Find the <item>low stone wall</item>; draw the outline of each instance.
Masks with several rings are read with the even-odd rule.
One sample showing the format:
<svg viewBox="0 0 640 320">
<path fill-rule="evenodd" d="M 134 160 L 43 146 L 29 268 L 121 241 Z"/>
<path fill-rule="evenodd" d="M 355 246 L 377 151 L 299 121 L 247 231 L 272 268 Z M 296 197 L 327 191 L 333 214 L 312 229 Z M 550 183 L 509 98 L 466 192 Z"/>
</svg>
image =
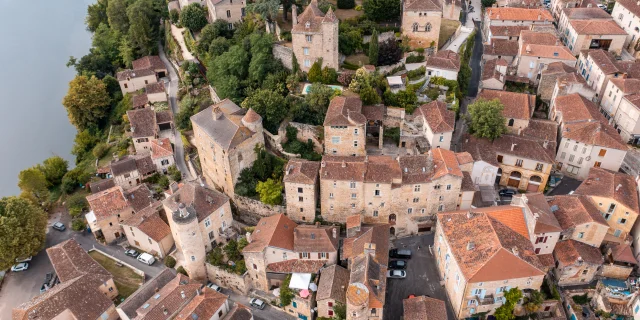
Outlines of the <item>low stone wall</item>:
<svg viewBox="0 0 640 320">
<path fill-rule="evenodd" d="M 404 63 L 402 59 L 401 61 L 395 64 L 387 66 L 381 66 L 377 68 L 377 69 L 379 73 L 384 75 L 388 75 L 389 72 L 398 67 L 404 65 Z"/>
<path fill-rule="evenodd" d="M 205 263 L 207 274 L 208 280 L 212 283 L 224 288 L 230 289 L 236 293 L 244 295 L 248 294 L 251 288 L 251 284 L 249 278 L 248 272 L 246 272 L 242 275 L 238 275 L 208 263 Z"/>
<path fill-rule="evenodd" d="M 263 131 L 267 146 L 271 151 L 276 151 L 288 159 L 301 157 L 301 154 L 295 154 L 289 153 L 284 150 L 282 146 L 286 139 L 284 134 L 280 134 L 276 135 L 272 134 L 266 130 Z"/>
<path fill-rule="evenodd" d="M 143 281 L 144 283 L 145 274 L 143 271 L 127 263 L 108 254 L 94 247 L 95 248 L 90 249 L 88 252 L 96 251 L 105 256 L 131 269 L 137 274 L 143 277 Z M 162 263 L 161 261 L 157 260 L 156 262 L 158 263 Z"/>
<path fill-rule="evenodd" d="M 392 31 L 388 31 L 386 32 L 380 33 L 378 36 L 378 42 L 381 43 L 390 39 L 395 39 L 395 33 Z M 371 35 L 367 35 L 363 36 L 363 43 L 369 43 L 371 38 Z"/>
<path fill-rule="evenodd" d="M 284 66 L 290 70 L 292 69 L 292 59 L 293 53 L 292 49 L 283 45 L 279 44 L 274 44 L 273 47 L 272 52 L 275 58 L 279 59 L 282 62 Z"/>
<path fill-rule="evenodd" d="M 601 271 L 601 275 L 608 278 L 613 278 L 617 279 L 626 280 L 629 276 L 633 269 L 632 267 L 629 267 L 612 264 L 607 264 L 605 263 L 602 267 Z"/>
<path fill-rule="evenodd" d="M 236 209 L 237 218 L 242 222 L 249 225 L 256 225 L 261 218 L 271 216 L 277 214 L 286 214 L 286 208 L 285 204 L 276 206 L 268 205 L 257 200 L 237 195 L 234 195 L 233 204 L 235 205 Z"/>
<path fill-rule="evenodd" d="M 302 142 L 307 142 L 310 138 L 314 144 L 314 151 L 315 151 L 321 154 L 323 153 L 323 143 L 320 139 L 323 128 L 322 126 L 317 126 L 301 123 L 293 122 L 289 122 L 288 125 L 294 127 L 298 129 L 297 139 Z M 280 130 L 279 135 L 283 137 L 283 141 L 281 142 L 286 142 L 286 126 L 282 126 Z"/>
<path fill-rule="evenodd" d="M 386 109 L 386 114 L 383 120 L 383 125 L 386 127 L 400 127 L 405 118 L 405 109 L 402 108 L 388 107 Z"/>
</svg>

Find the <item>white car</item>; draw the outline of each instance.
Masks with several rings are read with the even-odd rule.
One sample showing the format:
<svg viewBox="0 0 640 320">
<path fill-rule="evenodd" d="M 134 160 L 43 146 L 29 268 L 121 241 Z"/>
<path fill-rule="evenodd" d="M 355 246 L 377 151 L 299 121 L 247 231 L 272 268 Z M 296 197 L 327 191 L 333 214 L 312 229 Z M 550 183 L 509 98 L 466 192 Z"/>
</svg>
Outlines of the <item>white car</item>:
<svg viewBox="0 0 640 320">
<path fill-rule="evenodd" d="M 406 271 L 402 270 L 391 270 L 387 271 L 387 278 L 406 278 Z"/>
<path fill-rule="evenodd" d="M 141 253 L 137 258 L 137 260 L 148 265 L 152 265 L 155 261 L 155 258 L 151 255 L 147 253 Z"/>
<path fill-rule="evenodd" d="M 221 292 L 222 290 L 222 288 L 212 283 L 208 283 L 207 286 L 208 287 L 218 292 Z"/>
<path fill-rule="evenodd" d="M 266 307 L 266 303 L 259 299 L 255 298 L 254 298 L 250 300 L 250 304 L 251 306 L 259 309 L 262 310 Z"/>
<path fill-rule="evenodd" d="M 21 263 L 19 263 L 13 266 L 12 265 L 11 271 L 14 272 L 18 272 L 27 270 L 29 267 L 29 263 L 25 262 Z"/>
<path fill-rule="evenodd" d="M 608 9 L 606 8 L 608 7 L 602 4 L 597 4 L 597 7 L 604 10 L 604 9 Z"/>
</svg>

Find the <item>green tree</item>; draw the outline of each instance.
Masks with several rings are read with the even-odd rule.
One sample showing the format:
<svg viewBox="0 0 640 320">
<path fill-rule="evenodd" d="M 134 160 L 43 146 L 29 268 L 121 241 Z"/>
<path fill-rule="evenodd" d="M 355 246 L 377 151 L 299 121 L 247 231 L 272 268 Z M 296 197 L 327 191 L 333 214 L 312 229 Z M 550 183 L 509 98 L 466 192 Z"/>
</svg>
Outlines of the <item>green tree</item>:
<svg viewBox="0 0 640 320">
<path fill-rule="evenodd" d="M 289 289 L 289 285 L 291 280 L 291 274 L 288 274 L 282 282 L 280 286 L 280 296 L 279 294 L 280 302 L 281 306 L 285 307 L 289 305 L 293 299 L 294 298 L 294 294 L 290 288 Z"/>
<path fill-rule="evenodd" d="M 53 156 L 44 160 L 43 164 L 38 167 L 44 174 L 48 183 L 52 186 L 60 184 L 63 177 L 68 171 L 68 162 L 59 156 Z"/>
<path fill-rule="evenodd" d="M 378 21 L 386 21 L 397 20 L 400 15 L 400 1 L 394 0 L 364 0 L 363 5 L 365 16 L 371 20 Z"/>
<path fill-rule="evenodd" d="M 224 264 L 224 255 L 221 247 L 218 246 L 211 251 L 207 257 L 207 261 L 211 264 L 216 266 L 220 266 Z"/>
<path fill-rule="evenodd" d="M 76 162 L 79 162 L 83 160 L 88 152 L 93 149 L 93 148 L 98 141 L 95 135 L 88 130 L 84 130 L 77 133 L 74 139 L 74 144 L 71 153 L 77 156 Z"/>
<path fill-rule="evenodd" d="M 313 84 L 310 86 L 309 93 L 305 97 L 308 107 L 313 113 L 317 114 L 319 119 L 323 121 L 330 102 L 335 95 L 335 91 L 330 87 L 320 84 Z"/>
<path fill-rule="evenodd" d="M 75 231 L 82 231 L 84 230 L 86 226 L 83 218 L 76 218 L 72 220 L 71 229 Z"/>
<path fill-rule="evenodd" d="M 182 26 L 187 28 L 195 32 L 199 31 L 207 25 L 207 14 L 206 10 L 199 3 L 193 3 L 183 8 L 180 14 L 180 22 Z"/>
<path fill-rule="evenodd" d="M 87 183 L 91 177 L 91 175 L 83 170 L 81 167 L 76 167 L 65 174 L 62 180 L 61 188 L 66 194 L 70 194 L 78 187 Z"/>
<path fill-rule="evenodd" d="M 374 30 L 372 34 L 371 39 L 369 43 L 369 52 L 368 50 L 369 63 L 375 66 L 377 65 L 378 59 L 378 34 L 377 30 Z"/>
<path fill-rule="evenodd" d="M 280 0 L 257 0 L 247 5 L 247 11 L 251 13 L 259 14 L 262 18 L 268 21 L 274 21 L 277 16 L 280 4 Z M 287 11 L 286 7 L 284 12 L 288 12 Z"/>
<path fill-rule="evenodd" d="M 496 0 L 482 0 L 481 3 L 482 7 L 484 8 L 488 8 L 494 6 L 492 5 L 496 3 Z"/>
<path fill-rule="evenodd" d="M 169 17 L 172 24 L 176 24 L 179 23 L 180 15 L 179 11 L 176 9 L 171 9 L 169 13 Z"/>
<path fill-rule="evenodd" d="M 69 67 L 73 66 L 78 74 L 89 77 L 96 76 L 99 80 L 109 74 L 112 74 L 115 70 L 114 66 L 107 56 L 104 55 L 95 48 L 90 48 L 89 53 L 78 60 L 72 55 L 66 65 Z"/>
<path fill-rule="evenodd" d="M 160 22 L 159 21 L 161 15 L 155 7 L 155 3 L 160 1 L 148 0 L 137 0 L 127 8 L 127 13 L 130 23 L 127 33 L 131 48 L 137 57 L 155 54 L 157 53 L 157 42 L 159 39 L 158 31 Z"/>
<path fill-rule="evenodd" d="M 20 172 L 18 176 L 18 186 L 21 190 L 21 197 L 31 200 L 37 205 L 41 205 L 48 200 L 49 196 L 48 183 L 46 177 L 43 172 L 36 167 L 31 167 Z"/>
<path fill-rule="evenodd" d="M 62 102 L 66 109 L 71 123 L 79 130 L 84 130 L 90 127 L 97 127 L 100 121 L 107 115 L 108 107 L 110 103 L 110 98 L 104 83 L 96 77 L 77 76 L 70 82 L 68 91 Z"/>
<path fill-rule="evenodd" d="M 337 7 L 340 9 L 353 9 L 355 6 L 355 1 L 353 0 L 338 0 L 337 3 Z"/>
<path fill-rule="evenodd" d="M 534 290 L 529 293 L 529 296 L 525 299 L 525 303 L 524 307 L 528 314 L 534 313 L 537 312 L 545 299 L 544 295 L 541 291 Z"/>
<path fill-rule="evenodd" d="M 177 262 L 172 256 L 168 255 L 167 255 L 164 260 L 164 264 L 169 268 L 174 268 Z"/>
<path fill-rule="evenodd" d="M 182 274 L 188 277 L 188 273 L 187 272 L 184 268 L 183 266 L 179 266 L 176 270 L 177 272 Z"/>
<path fill-rule="evenodd" d="M 234 261 L 238 260 L 242 257 L 238 248 L 238 242 L 232 239 L 227 242 L 227 243 L 224 247 L 224 251 L 228 259 Z"/>
<path fill-rule="evenodd" d="M 313 64 L 309 70 L 308 74 L 308 78 L 309 82 L 314 83 L 321 83 L 322 81 L 322 72 L 321 68 L 322 60 L 318 58 Z"/>
<path fill-rule="evenodd" d="M 208 52 L 208 57 L 209 61 L 210 61 L 218 57 L 227 51 L 228 51 L 231 44 L 230 40 L 227 39 L 223 37 L 219 37 L 211 41 L 207 54 Z"/>
<path fill-rule="evenodd" d="M 339 51 L 346 55 L 350 55 L 354 53 L 362 47 L 362 42 L 363 38 L 362 35 L 362 31 L 358 28 L 352 27 L 345 24 L 341 24 L 339 28 L 340 28 L 339 37 Z"/>
<path fill-rule="evenodd" d="M 269 90 L 261 89 L 256 90 L 242 102 L 241 106 L 246 109 L 252 109 L 260 115 L 263 119 L 263 126 L 272 133 L 276 133 L 281 122 L 285 118 L 288 113 L 288 109 L 285 98 L 277 93 Z"/>
<path fill-rule="evenodd" d="M 276 180 L 270 178 L 265 182 L 259 181 L 256 187 L 256 190 L 260 196 L 260 201 L 266 204 L 273 205 L 280 205 L 282 202 L 282 190 L 283 188 L 282 183 Z"/>
<path fill-rule="evenodd" d="M 391 65 L 397 63 L 402 57 L 402 49 L 398 45 L 397 41 L 394 39 L 389 39 L 383 42 L 379 45 L 378 54 L 378 65 L 384 66 L 385 65 Z"/>
<path fill-rule="evenodd" d="M 100 0 L 95 3 L 88 6 L 87 11 L 87 15 L 85 19 L 85 23 L 88 31 L 93 32 L 97 29 L 99 25 L 103 23 L 108 25 L 108 18 L 106 10 L 108 5 L 107 0 Z"/>
<path fill-rule="evenodd" d="M 0 200 L 0 270 L 5 270 L 11 267 L 15 263 L 16 259 L 30 256 L 34 256 L 44 247 L 46 236 L 47 214 L 39 207 L 27 200 L 16 197 L 5 197 Z"/>
<path fill-rule="evenodd" d="M 515 315 L 513 313 L 516 304 L 522 297 L 522 292 L 517 288 L 512 288 L 504 294 L 505 301 L 503 305 L 496 309 L 495 314 L 494 314 L 497 320 L 511 320 L 515 319 Z"/>
<path fill-rule="evenodd" d="M 80 215 L 84 211 L 89 208 L 89 205 L 85 195 L 81 193 L 77 193 L 69 197 L 65 202 L 67 209 L 72 217 L 76 217 Z"/>
<path fill-rule="evenodd" d="M 118 46 L 119 51 L 119 55 L 122 62 L 125 66 L 130 67 L 135 59 L 135 54 L 134 49 L 132 46 L 131 42 L 128 37 L 122 37 L 119 47 Z"/>
<path fill-rule="evenodd" d="M 479 138 L 486 138 L 492 140 L 492 141 L 498 138 L 503 134 L 507 132 L 507 128 L 505 124 L 505 119 L 502 114 L 504 106 L 498 99 L 490 100 L 479 99 L 468 107 L 469 117 L 468 115 L 469 133 Z"/>
<path fill-rule="evenodd" d="M 338 75 L 335 69 L 327 67 L 323 67 L 321 75 L 322 75 L 322 83 L 327 84 L 333 84 L 337 82 L 337 79 Z"/>
<path fill-rule="evenodd" d="M 199 55 L 203 56 L 208 53 L 213 41 L 221 37 L 226 40 L 226 38 L 230 37 L 232 34 L 228 28 L 226 21 L 222 20 L 216 20 L 214 23 L 208 24 L 201 30 L 200 34 L 200 38 L 196 46 L 196 51 Z M 228 45 L 225 47 L 228 48 Z"/>
<path fill-rule="evenodd" d="M 360 98 L 365 105 L 372 105 L 380 103 L 381 99 L 376 90 L 370 86 L 366 86 L 361 89 L 359 94 Z"/>
<path fill-rule="evenodd" d="M 129 27 L 129 19 L 127 15 L 127 9 L 129 0 L 109 0 L 106 10 L 106 13 L 109 25 L 112 29 L 116 30 L 124 34 L 128 31 Z"/>
<path fill-rule="evenodd" d="M 241 253 L 245 247 L 249 244 L 248 240 L 244 237 L 238 241 L 238 251 Z"/>
<path fill-rule="evenodd" d="M 333 309 L 334 311 L 334 315 L 333 319 L 336 320 L 345 320 L 346 318 L 346 305 L 342 303 L 338 302 L 334 305 Z"/>
<path fill-rule="evenodd" d="M 108 150 L 109 150 L 109 146 L 105 143 L 101 142 L 101 143 L 96 144 L 92 151 L 93 156 L 97 159 L 100 159 L 105 156 Z"/>
<path fill-rule="evenodd" d="M 296 74 L 300 71 L 300 67 L 296 57 L 294 53 L 292 56 L 292 73 Z"/>
<path fill-rule="evenodd" d="M 121 41 L 122 35 L 117 29 L 111 29 L 104 23 L 99 25 L 99 26 L 95 31 L 92 38 L 92 45 L 95 50 L 106 59 L 110 61 L 112 65 L 116 65 L 117 66 L 121 65 L 121 58 L 119 50 L 119 45 Z"/>
</svg>

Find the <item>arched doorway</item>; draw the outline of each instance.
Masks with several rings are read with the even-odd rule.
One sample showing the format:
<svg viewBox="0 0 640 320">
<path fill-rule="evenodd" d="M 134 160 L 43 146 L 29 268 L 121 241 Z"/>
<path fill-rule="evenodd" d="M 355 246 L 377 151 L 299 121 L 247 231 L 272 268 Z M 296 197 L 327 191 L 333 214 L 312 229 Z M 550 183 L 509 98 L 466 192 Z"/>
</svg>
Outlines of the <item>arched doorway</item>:
<svg viewBox="0 0 640 320">
<path fill-rule="evenodd" d="M 527 187 L 527 191 L 531 192 L 535 192 L 539 191 L 540 186 L 542 182 L 542 178 L 538 176 L 535 175 L 530 177 L 529 182 Z"/>
<path fill-rule="evenodd" d="M 390 214 L 389 217 L 389 223 L 394 224 L 395 224 L 396 220 L 396 214 Z"/>
<path fill-rule="evenodd" d="M 500 184 L 502 173 L 502 169 L 500 168 L 498 168 L 496 176 L 496 180 L 495 182 L 496 184 Z"/>
<path fill-rule="evenodd" d="M 396 228 L 392 227 L 390 229 L 390 235 L 395 235 L 395 229 Z"/>
<path fill-rule="evenodd" d="M 514 119 L 510 119 L 508 122 L 508 126 L 510 127 L 514 126 Z"/>
<path fill-rule="evenodd" d="M 508 184 L 506 185 L 513 187 L 518 188 L 520 184 L 520 182 L 522 175 L 521 173 L 517 171 L 512 171 L 514 172 L 511 172 L 509 177 Z"/>
</svg>

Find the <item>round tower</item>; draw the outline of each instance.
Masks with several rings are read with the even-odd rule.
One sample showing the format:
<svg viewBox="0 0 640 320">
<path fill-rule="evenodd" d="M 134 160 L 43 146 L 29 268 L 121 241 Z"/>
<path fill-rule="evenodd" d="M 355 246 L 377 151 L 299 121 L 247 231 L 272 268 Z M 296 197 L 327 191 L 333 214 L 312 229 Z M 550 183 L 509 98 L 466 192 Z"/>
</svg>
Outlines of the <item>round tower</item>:
<svg viewBox="0 0 640 320">
<path fill-rule="evenodd" d="M 195 209 L 191 206 L 187 207 L 184 203 L 179 203 L 178 210 L 172 212 L 172 218 L 175 229 L 176 238 L 175 241 L 183 255 L 184 261 L 183 267 L 187 272 L 190 278 L 197 280 L 201 280 L 206 279 L 206 270 L 205 266 L 206 256 L 204 241 L 201 234 Z"/>
<path fill-rule="evenodd" d="M 347 303 L 346 307 L 347 311 L 347 318 L 354 320 L 364 319 L 368 319 L 368 312 L 369 290 L 363 283 L 357 282 L 349 285 L 347 289 L 346 297 Z"/>
<path fill-rule="evenodd" d="M 247 128 L 253 132 L 254 132 L 258 133 L 262 131 L 262 117 L 252 109 L 250 108 L 246 113 L 241 120 L 243 125 Z"/>
</svg>

